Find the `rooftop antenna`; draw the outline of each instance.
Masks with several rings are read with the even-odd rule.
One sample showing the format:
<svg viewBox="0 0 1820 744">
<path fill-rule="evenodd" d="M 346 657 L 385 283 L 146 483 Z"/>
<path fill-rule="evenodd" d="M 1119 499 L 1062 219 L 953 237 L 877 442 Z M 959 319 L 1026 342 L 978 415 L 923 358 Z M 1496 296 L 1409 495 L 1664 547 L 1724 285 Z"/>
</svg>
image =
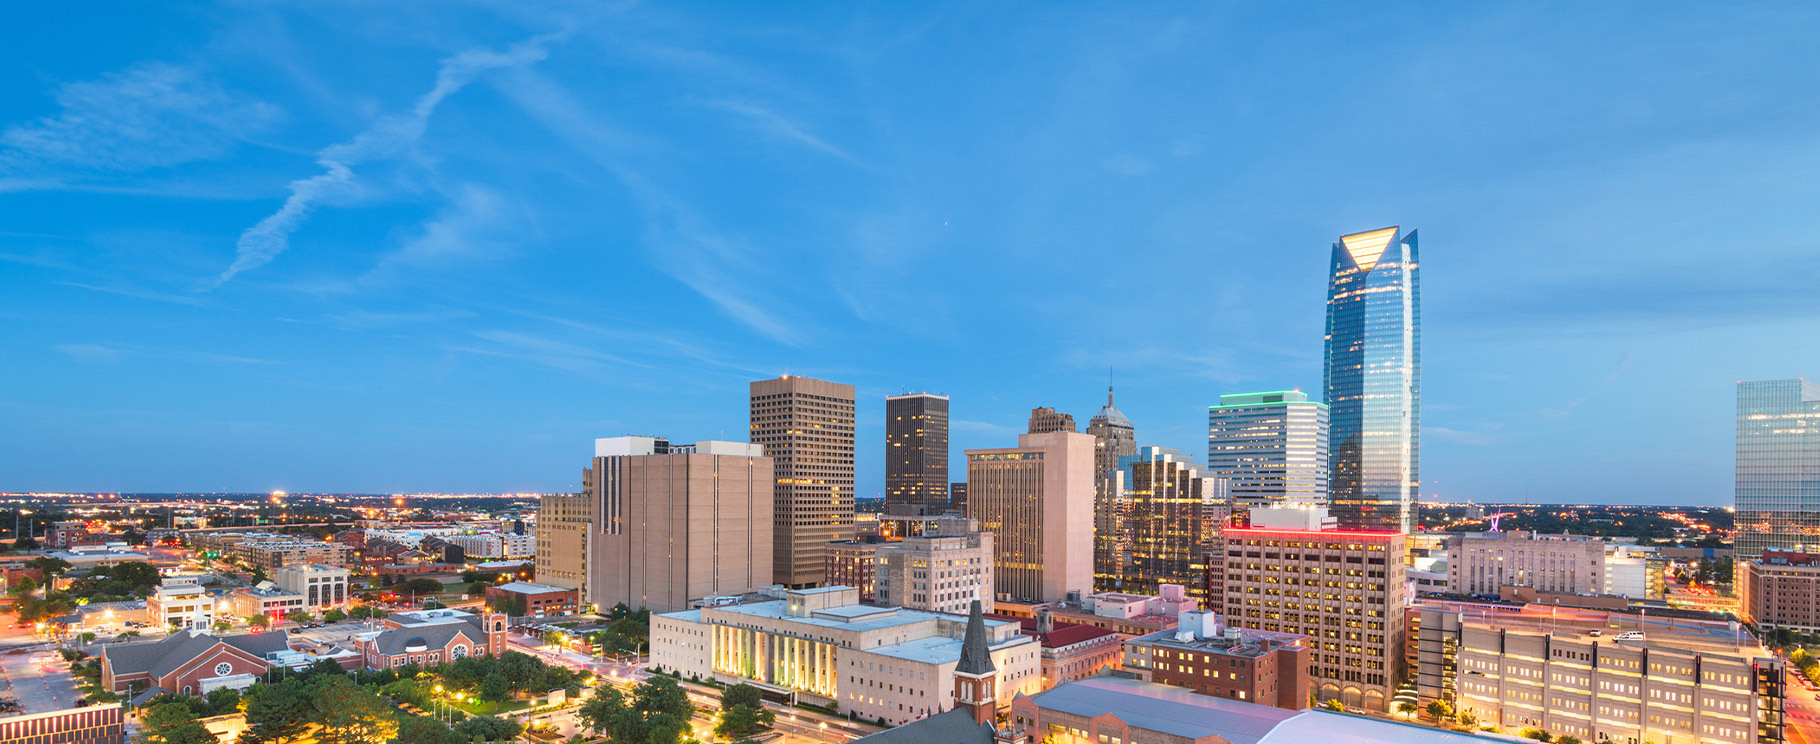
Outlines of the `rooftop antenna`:
<svg viewBox="0 0 1820 744">
<path fill-rule="evenodd" d="M 1114 407 L 1113 398 L 1113 391 L 1114 387 L 1113 382 L 1113 367 L 1109 365 L 1108 372 L 1108 398 L 1107 407 Z"/>
</svg>

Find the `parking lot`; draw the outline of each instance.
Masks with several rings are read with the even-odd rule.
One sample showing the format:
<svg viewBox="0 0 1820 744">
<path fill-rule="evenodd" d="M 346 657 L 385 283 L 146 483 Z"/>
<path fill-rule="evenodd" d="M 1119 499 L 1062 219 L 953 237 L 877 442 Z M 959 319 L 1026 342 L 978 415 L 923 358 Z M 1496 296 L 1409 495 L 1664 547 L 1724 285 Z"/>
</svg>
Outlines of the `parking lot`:
<svg viewBox="0 0 1820 744">
<path fill-rule="evenodd" d="M 80 696 L 66 662 L 54 651 L 20 651 L 0 654 L 0 687 L 4 688 L 3 693 L 17 697 L 24 713 L 42 713 L 72 708 Z"/>
</svg>

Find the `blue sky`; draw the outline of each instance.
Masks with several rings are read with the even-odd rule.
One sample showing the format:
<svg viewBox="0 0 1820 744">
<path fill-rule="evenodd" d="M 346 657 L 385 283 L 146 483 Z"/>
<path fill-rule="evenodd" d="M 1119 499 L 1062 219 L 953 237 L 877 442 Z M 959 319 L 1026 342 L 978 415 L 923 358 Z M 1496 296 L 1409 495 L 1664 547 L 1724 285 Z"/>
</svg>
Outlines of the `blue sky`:
<svg viewBox="0 0 1820 744">
<path fill-rule="evenodd" d="M 1397 224 L 1420 229 L 1424 279 L 1424 493 L 1451 499 L 1723 504 L 1730 502 L 1734 382 L 1820 374 L 1820 75 L 1820 11 L 1804 5 L 1494 4 L 640 4 L 236 3 L 34 4 L 0 38 L 0 490 L 538 491 L 576 488 L 594 437 L 647 432 L 679 439 L 744 438 L 747 381 L 791 372 L 858 385 L 861 496 L 882 489 L 883 395 L 914 389 L 953 395 L 954 450 L 1010 444 L 1032 406 L 1053 405 L 1085 421 L 1103 401 L 1108 366 L 1141 441 L 1205 455 L 1205 408 L 1224 392 L 1318 386 L 1328 246 L 1341 233 Z"/>
</svg>

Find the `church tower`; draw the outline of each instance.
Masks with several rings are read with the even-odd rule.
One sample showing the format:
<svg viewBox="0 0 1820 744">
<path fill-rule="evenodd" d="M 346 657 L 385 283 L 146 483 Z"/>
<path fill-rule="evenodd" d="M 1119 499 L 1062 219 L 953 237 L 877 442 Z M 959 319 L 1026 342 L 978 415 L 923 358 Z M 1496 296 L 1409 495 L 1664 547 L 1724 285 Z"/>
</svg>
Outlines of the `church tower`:
<svg viewBox="0 0 1820 744">
<path fill-rule="evenodd" d="M 997 670 L 990 657 L 990 651 L 980 600 L 976 598 L 971 601 L 968 623 L 963 640 L 962 654 L 954 673 L 954 697 L 957 707 L 965 707 L 971 711 L 976 722 L 993 727 L 996 719 L 996 686 Z"/>
</svg>

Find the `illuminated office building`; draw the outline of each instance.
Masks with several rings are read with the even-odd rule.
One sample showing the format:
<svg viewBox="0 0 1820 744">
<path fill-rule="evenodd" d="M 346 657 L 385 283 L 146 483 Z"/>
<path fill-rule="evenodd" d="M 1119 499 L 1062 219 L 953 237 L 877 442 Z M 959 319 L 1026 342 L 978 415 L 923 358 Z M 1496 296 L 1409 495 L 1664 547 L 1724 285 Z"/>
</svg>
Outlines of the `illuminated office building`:
<svg viewBox="0 0 1820 744">
<path fill-rule="evenodd" d="M 1137 455 L 1120 458 L 1123 489 L 1120 498 L 1131 507 L 1122 525 L 1128 533 L 1119 541 L 1131 545 L 1118 591 L 1136 594 L 1158 594 L 1163 584 L 1184 585 L 1201 606 L 1208 607 L 1205 579 L 1209 552 L 1219 550 L 1221 529 L 1230 509 L 1223 479 L 1205 476 L 1177 450 L 1145 445 Z"/>
<path fill-rule="evenodd" d="M 1123 582 L 1125 569 L 1129 564 L 1131 530 L 1126 523 L 1132 511 L 1132 505 L 1122 497 L 1120 459 L 1137 455 L 1134 425 L 1114 406 L 1113 391 L 1109 385 L 1107 404 L 1090 419 L 1086 433 L 1094 437 L 1094 534 L 1093 555 L 1095 588 L 1102 591 L 1116 590 Z"/>
<path fill-rule="evenodd" d="M 1306 394 L 1296 390 L 1271 392 L 1222 395 L 1219 404 L 1209 409 L 1208 473 L 1226 479 L 1233 504 L 1240 507 L 1277 505 L 1282 503 L 1317 504 L 1326 503 L 1329 471 L 1329 412 L 1327 404 L 1308 401 Z"/>
<path fill-rule="evenodd" d="M 1057 601 L 1073 592 L 1090 593 L 1093 581 L 1093 525 L 1094 438 L 1074 431 L 1019 435 L 1017 448 L 966 450 L 968 466 L 968 517 L 978 521 L 978 529 L 994 534 L 995 589 L 1003 596 L 1022 601 Z"/>
<path fill-rule="evenodd" d="M 1419 476 L 1420 314 L 1416 232 L 1393 227 L 1342 236 L 1333 246 L 1326 324 L 1324 398 L 1330 409 L 1329 441 L 1329 503 L 1342 528 L 1412 531 Z"/>
<path fill-rule="evenodd" d="M 1760 556 L 1766 548 L 1813 552 L 1820 547 L 1820 384 L 1802 379 L 1738 382 L 1737 393 L 1735 482 L 1736 558 L 1739 566 Z"/>
<path fill-rule="evenodd" d="M 925 393 L 918 393 L 886 397 L 886 478 L 885 513 L 889 516 L 913 516 L 940 515 L 947 507 L 949 431 L 949 397 Z"/>
<path fill-rule="evenodd" d="M 823 583 L 825 576 L 827 546 L 832 541 L 852 539 L 854 534 L 855 430 L 855 391 L 854 386 L 800 377 L 786 376 L 750 383 L 750 441 L 763 447 L 765 455 L 773 460 L 775 471 L 773 582 L 792 587 L 810 587 Z"/>
</svg>

